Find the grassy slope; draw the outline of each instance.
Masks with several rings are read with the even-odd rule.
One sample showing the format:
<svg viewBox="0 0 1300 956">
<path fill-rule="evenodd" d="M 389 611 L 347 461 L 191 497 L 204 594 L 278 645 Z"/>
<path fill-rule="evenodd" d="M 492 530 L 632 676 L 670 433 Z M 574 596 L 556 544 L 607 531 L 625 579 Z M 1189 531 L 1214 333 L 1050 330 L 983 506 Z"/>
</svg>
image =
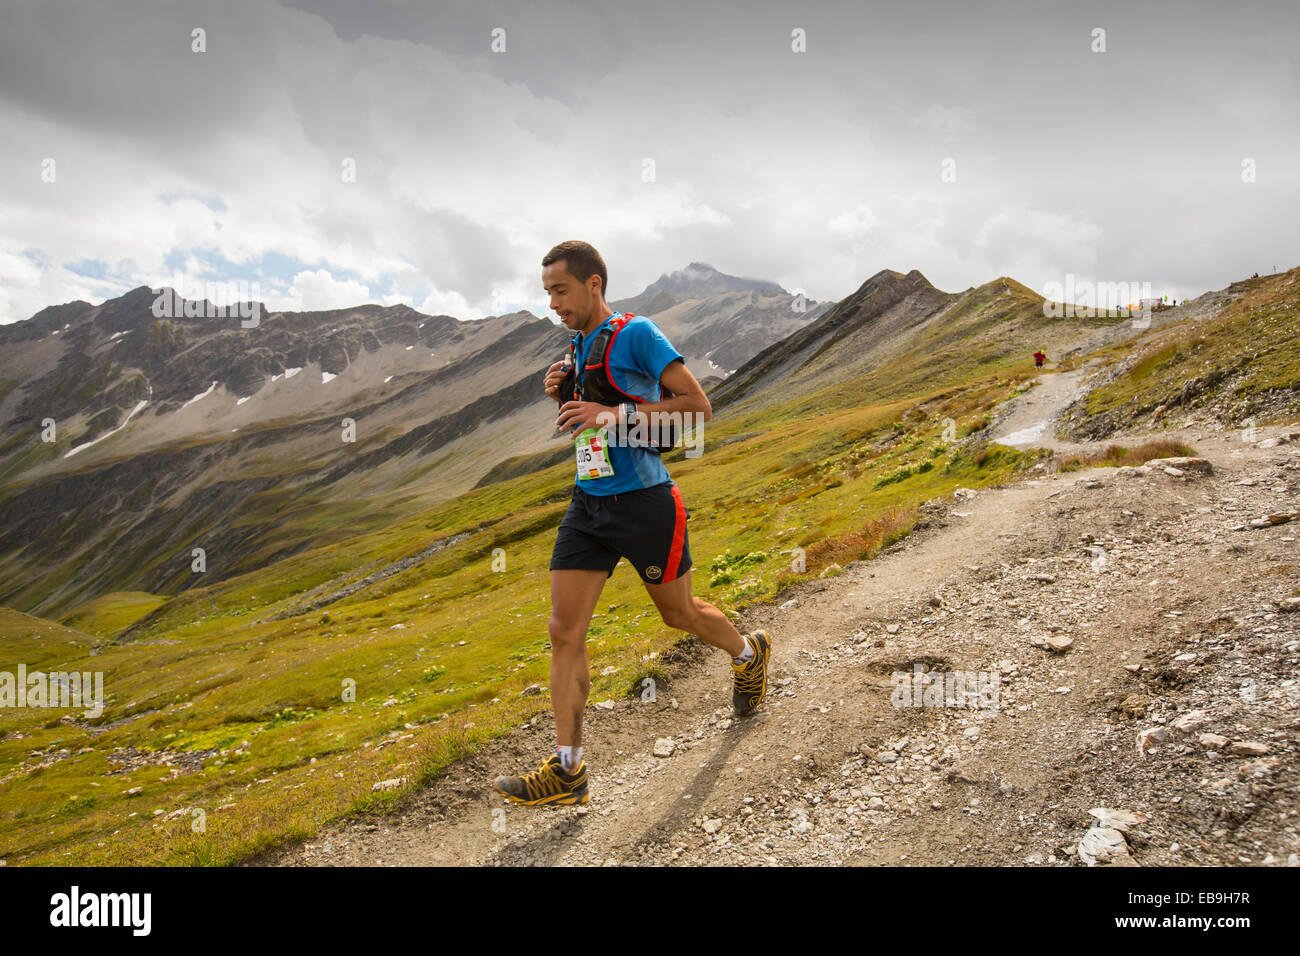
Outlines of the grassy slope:
<svg viewBox="0 0 1300 956">
<path fill-rule="evenodd" d="M 166 602 L 167 597 L 140 591 L 111 592 L 80 605 L 60 617 L 60 623 L 100 638 L 111 639 L 123 631 L 130 625 Z"/>
<path fill-rule="evenodd" d="M 1214 319 L 1169 329 L 1154 330 L 1140 341 L 1137 360 L 1113 381 L 1094 390 L 1087 398 L 1086 409 L 1090 416 L 1108 413 L 1121 417 L 1162 404 L 1174 404 L 1184 387 L 1215 370 L 1233 370 L 1242 376 L 1234 394 L 1239 397 L 1279 390 L 1300 391 L 1300 280 L 1300 267 L 1280 274 L 1242 281 L 1229 288 L 1243 292 Z"/>
<path fill-rule="evenodd" d="M 1042 298 L 1012 279 L 1002 278 L 965 292 L 942 316 L 919 330 L 904 351 L 861 374 L 814 390 L 786 402 L 781 410 L 762 411 L 763 419 L 794 420 L 823 413 L 827 408 L 847 408 L 950 389 L 965 388 L 978 381 L 1013 375 L 1026 376 L 1034 373 L 1032 361 L 1025 361 L 1037 345 L 1063 336 L 1069 338 L 1080 326 L 1103 327 L 1130 321 L 1121 318 L 1044 316 Z M 756 402 L 746 400 L 736 404 L 735 413 L 743 416 Z M 796 394 L 802 394 L 798 375 L 785 388 Z M 837 361 L 855 362 L 856 355 L 837 356 Z"/>
</svg>

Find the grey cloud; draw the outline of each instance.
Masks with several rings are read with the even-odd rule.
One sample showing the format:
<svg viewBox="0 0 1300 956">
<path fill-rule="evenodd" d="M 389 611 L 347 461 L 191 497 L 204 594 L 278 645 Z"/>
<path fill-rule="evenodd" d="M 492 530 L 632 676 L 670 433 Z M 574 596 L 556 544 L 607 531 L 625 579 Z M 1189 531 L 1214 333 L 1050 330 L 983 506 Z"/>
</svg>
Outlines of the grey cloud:
<svg viewBox="0 0 1300 956">
<path fill-rule="evenodd" d="M 626 295 L 695 259 L 735 274 L 765 277 L 820 299 L 843 297 L 879 268 L 919 269 L 941 288 L 958 289 L 1008 273 L 1036 289 L 1070 271 L 1104 281 L 1148 278 L 1189 295 L 1278 264 L 1299 245 L 1300 94 L 1292 53 L 1300 12 L 1293 2 L 1067 3 L 639 3 L 389 2 L 108 3 L 4 0 L 0 46 L 0 276 L 7 308 L 34 311 L 74 283 L 45 275 L 38 283 L 12 258 L 33 247 L 63 265 L 88 257 L 149 261 L 160 253 L 132 221 L 157 231 L 160 193 L 186 189 L 220 197 L 229 209 L 208 241 L 283 253 L 339 274 L 385 271 L 404 258 L 415 267 L 410 283 L 461 293 L 480 314 L 506 307 L 501 290 L 535 289 L 540 256 L 553 242 L 579 235 L 598 245 L 610 263 L 612 295 Z M 35 181 L 36 163 L 57 147 L 69 173 L 57 192 Z M 191 27 L 208 29 L 208 54 L 189 52 Z M 506 28 L 508 53 L 489 52 L 492 28 Z M 341 158 L 357 160 L 357 183 L 340 183 Z M 807 30 L 807 54 L 790 53 L 790 32 Z M 1107 53 L 1090 52 L 1092 29 L 1106 29 Z M 1258 182 L 1241 182 L 1242 158 L 1257 162 Z M 940 182 L 940 162 L 954 159 L 957 182 Z M 645 157 L 656 161 L 656 182 L 640 179 Z M 545 311 L 540 294 L 523 305 Z"/>
</svg>

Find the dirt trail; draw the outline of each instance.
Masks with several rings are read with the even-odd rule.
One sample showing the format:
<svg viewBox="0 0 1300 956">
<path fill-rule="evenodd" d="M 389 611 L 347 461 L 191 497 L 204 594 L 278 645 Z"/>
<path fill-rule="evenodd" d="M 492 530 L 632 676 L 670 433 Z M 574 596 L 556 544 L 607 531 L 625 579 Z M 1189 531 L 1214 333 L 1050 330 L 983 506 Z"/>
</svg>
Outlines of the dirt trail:
<svg viewBox="0 0 1300 956">
<path fill-rule="evenodd" d="M 1242 442 L 1238 434 L 1186 430 L 1160 434 L 1187 440 L 1213 463 L 1212 475 L 1106 468 L 1043 476 L 927 505 L 921 527 L 874 559 L 801 587 L 794 606 L 754 608 L 740 626 L 766 628 L 773 640 L 768 700 L 748 719 L 730 718 L 731 671 L 723 654 L 692 638 L 667 666 L 671 680 L 653 703 L 620 698 L 609 711 L 589 703 L 583 733 L 592 799 L 585 807 L 539 809 L 511 806 L 489 789 L 494 775 L 533 769 L 555 742 L 550 714 L 459 763 L 394 816 L 327 828 L 314 840 L 264 853 L 259 865 L 796 864 L 1075 864 L 1094 807 L 1132 811 L 1145 819 L 1128 827 L 1119 863 L 1172 864 L 1296 863 L 1299 614 L 1278 606 L 1300 590 L 1296 522 L 1255 529 L 1249 519 L 1300 506 L 1300 440 L 1267 448 Z M 926 671 L 998 672 L 997 707 L 893 706 L 894 674 L 912 674 L 917 663 Z M 1044 377 L 998 427 L 1005 436 L 1047 418 L 1081 386 L 1082 370 Z M 675 742 L 672 757 L 651 755 L 659 737 Z M 1063 653 L 1042 646 L 1046 638 L 1071 638 Z M 1135 744 L 1141 730 L 1154 730 L 1142 754 Z M 1260 440 L 1295 430 L 1264 428 Z"/>
<path fill-rule="evenodd" d="M 1085 391 L 1090 380 L 1098 371 L 1096 360 L 1091 360 L 1078 368 L 1068 371 L 1054 371 L 1049 368 L 1037 376 L 1035 385 L 1012 402 L 1006 404 L 993 421 L 990 440 L 1022 450 L 1031 447 L 1041 447 L 1059 451 L 1077 451 L 1083 446 L 1058 440 L 1054 435 L 1054 424 L 1064 410 Z"/>
</svg>

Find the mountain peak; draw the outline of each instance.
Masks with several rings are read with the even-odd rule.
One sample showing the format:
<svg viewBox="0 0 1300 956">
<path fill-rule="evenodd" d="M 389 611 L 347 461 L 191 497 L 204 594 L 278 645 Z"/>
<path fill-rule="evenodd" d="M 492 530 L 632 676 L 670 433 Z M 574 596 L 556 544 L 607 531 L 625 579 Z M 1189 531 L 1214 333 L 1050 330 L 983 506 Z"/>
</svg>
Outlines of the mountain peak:
<svg viewBox="0 0 1300 956">
<path fill-rule="evenodd" d="M 663 290 L 683 290 L 698 291 L 702 285 L 708 287 L 706 294 L 715 294 L 719 292 L 757 290 L 785 292 L 780 285 L 769 281 L 734 276 L 723 273 L 710 264 L 693 260 L 688 266 L 670 273 L 663 273 L 656 281 L 646 288 L 642 294 Z"/>
<path fill-rule="evenodd" d="M 854 295 L 867 294 L 883 288 L 888 288 L 896 286 L 926 290 L 935 288 L 919 270 L 914 269 L 905 274 L 891 269 L 882 269 L 864 282 Z"/>
<path fill-rule="evenodd" d="M 663 274 L 636 296 L 610 302 L 611 307 L 644 315 L 653 315 L 689 299 L 701 299 L 722 293 L 742 291 L 766 291 L 788 294 L 779 284 L 770 281 L 729 275 L 704 262 L 693 261 L 684 268 Z"/>
</svg>

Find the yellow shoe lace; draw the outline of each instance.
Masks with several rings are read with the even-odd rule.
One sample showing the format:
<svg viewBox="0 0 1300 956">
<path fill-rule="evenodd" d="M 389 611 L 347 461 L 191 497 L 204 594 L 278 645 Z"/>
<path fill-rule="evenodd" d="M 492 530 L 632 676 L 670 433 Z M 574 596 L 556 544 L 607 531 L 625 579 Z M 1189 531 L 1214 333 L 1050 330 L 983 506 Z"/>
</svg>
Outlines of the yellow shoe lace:
<svg viewBox="0 0 1300 956">
<path fill-rule="evenodd" d="M 527 799 L 532 800 L 555 794 L 567 789 L 570 785 L 561 780 L 556 773 L 557 768 L 562 765 L 557 761 L 553 762 L 551 757 L 547 757 L 536 771 L 532 771 L 524 777 L 524 786 Z"/>
<path fill-rule="evenodd" d="M 763 692 L 765 680 L 765 669 L 762 665 L 762 651 L 755 646 L 754 656 L 742 666 L 743 670 L 737 672 L 735 687 L 739 692 L 751 695 Z"/>
<path fill-rule="evenodd" d="M 554 773 L 554 767 L 549 756 L 541 764 L 538 769 L 527 774 L 524 778 L 524 786 L 526 798 L 532 800 L 557 792 L 559 788 L 559 782 Z"/>
<path fill-rule="evenodd" d="M 756 667 L 754 673 L 737 675 L 736 686 L 741 693 L 751 695 L 756 694 L 762 691 L 764 687 L 764 672 L 760 669 Z"/>
</svg>

